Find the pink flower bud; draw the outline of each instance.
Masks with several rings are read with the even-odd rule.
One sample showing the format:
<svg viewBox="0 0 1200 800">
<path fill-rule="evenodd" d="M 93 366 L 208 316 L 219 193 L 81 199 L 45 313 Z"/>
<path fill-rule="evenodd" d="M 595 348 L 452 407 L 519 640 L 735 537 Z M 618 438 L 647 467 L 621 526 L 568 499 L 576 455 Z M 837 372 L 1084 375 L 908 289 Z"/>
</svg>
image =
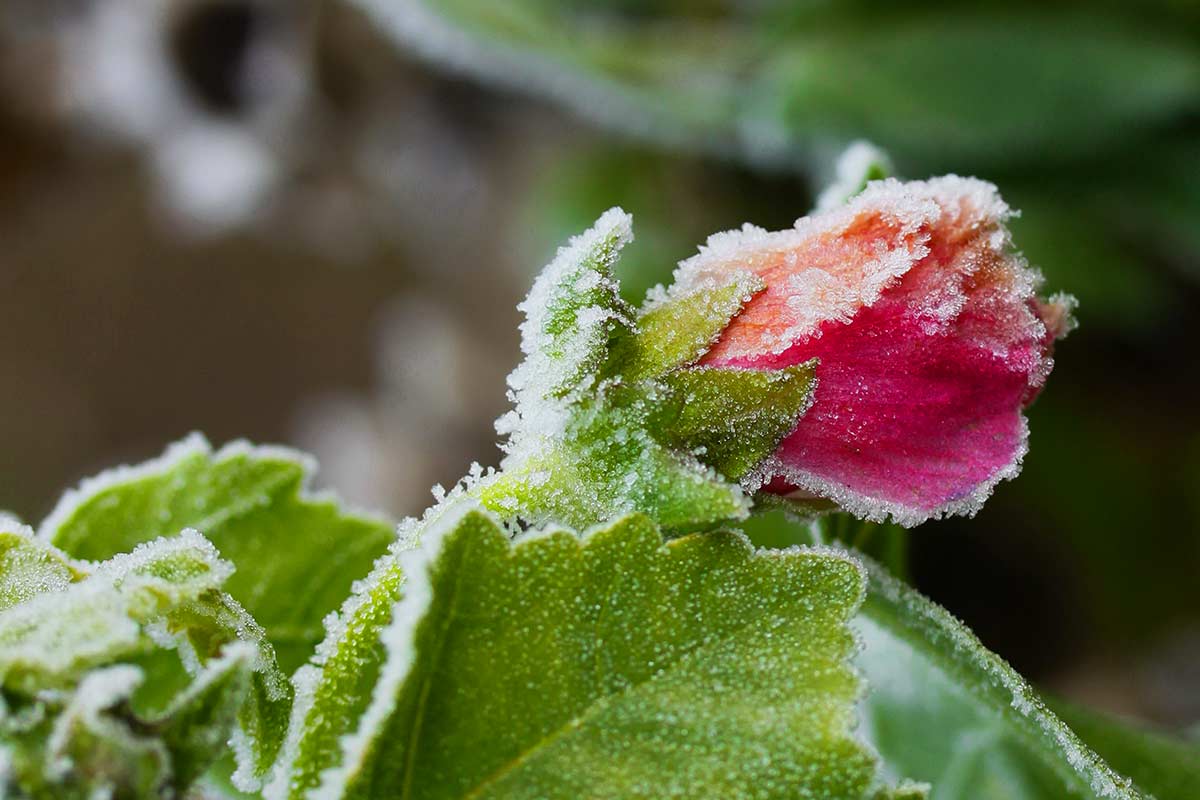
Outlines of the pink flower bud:
<svg viewBox="0 0 1200 800">
<path fill-rule="evenodd" d="M 753 271 L 767 284 L 728 326 L 702 362 L 709 365 L 775 369 L 819 358 L 815 401 L 793 431 L 755 473 L 752 488 L 826 498 L 869 520 L 891 516 L 906 526 L 951 513 L 975 514 L 998 481 L 1016 476 L 1028 441 L 1023 409 L 1035 398 L 1052 368 L 1052 344 L 1070 329 L 1073 299 L 1062 295 L 1043 302 L 1035 294 L 1042 279 L 1012 248 L 1006 221 L 1013 215 L 991 183 L 949 176 L 922 182 L 877 181 L 845 205 L 798 221 L 793 229 L 771 233 L 751 226 L 711 237 L 700 253 L 682 264 L 676 278 L 681 290 L 736 271 Z"/>
</svg>

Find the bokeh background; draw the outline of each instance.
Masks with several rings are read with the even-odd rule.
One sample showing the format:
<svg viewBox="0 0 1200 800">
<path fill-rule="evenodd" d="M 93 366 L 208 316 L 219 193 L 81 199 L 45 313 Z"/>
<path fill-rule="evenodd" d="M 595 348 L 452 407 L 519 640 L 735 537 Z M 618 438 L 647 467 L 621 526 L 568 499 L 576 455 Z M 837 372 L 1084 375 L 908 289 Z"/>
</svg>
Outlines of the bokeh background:
<svg viewBox="0 0 1200 800">
<path fill-rule="evenodd" d="M 1048 288 L 1078 295 L 1081 327 L 1063 344 L 1050 386 L 1031 411 L 1032 449 L 1019 480 L 1002 485 L 978 518 L 930 523 L 911 533 L 911 573 L 918 586 L 967 621 L 986 643 L 1043 686 L 1072 698 L 1179 729 L 1200 721 L 1200 128 L 1200 5 L 1186 1 L 971 4 L 741 0 L 5 0 L 0 18 L 0 507 L 36 523 L 66 486 L 110 464 L 145 459 L 194 429 L 218 444 L 236 437 L 293 444 L 320 457 L 320 480 L 359 504 L 406 516 L 425 508 L 432 483 L 453 483 L 472 461 L 498 462 L 491 423 L 506 407 L 503 378 L 517 358 L 516 304 L 556 246 L 614 204 L 633 212 L 637 239 L 618 268 L 632 300 L 661 280 L 710 233 L 749 222 L 777 229 L 806 213 L 845 143 L 863 137 L 888 150 L 904 177 L 954 172 L 991 179 L 1024 215 L 1014 226 L 1018 245 L 1046 275 Z"/>
</svg>

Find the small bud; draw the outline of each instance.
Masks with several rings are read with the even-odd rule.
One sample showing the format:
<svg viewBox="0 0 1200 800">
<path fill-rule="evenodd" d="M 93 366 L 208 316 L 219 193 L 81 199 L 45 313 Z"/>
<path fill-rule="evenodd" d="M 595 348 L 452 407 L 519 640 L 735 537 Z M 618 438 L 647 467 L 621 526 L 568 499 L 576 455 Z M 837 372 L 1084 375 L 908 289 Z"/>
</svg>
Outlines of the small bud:
<svg viewBox="0 0 1200 800">
<path fill-rule="evenodd" d="M 728 325 L 700 363 L 704 366 L 775 370 L 819 359 L 814 403 L 776 450 L 745 481 L 749 488 L 827 498 L 863 518 L 882 519 L 888 514 L 906 526 L 944 515 L 976 512 L 999 480 L 1015 476 L 1026 449 L 1027 426 L 1021 410 L 1036 396 L 1052 367 L 1052 344 L 1072 327 L 1073 298 L 1060 295 L 1043 302 L 1036 295 L 1041 276 L 1013 251 L 1006 222 L 1013 214 L 990 183 L 949 176 L 922 182 L 878 181 L 844 205 L 799 220 L 793 229 L 771 233 L 751 226 L 711 237 L 699 254 L 680 265 L 672 293 L 685 292 L 732 272 L 752 271 L 767 284 Z"/>
</svg>

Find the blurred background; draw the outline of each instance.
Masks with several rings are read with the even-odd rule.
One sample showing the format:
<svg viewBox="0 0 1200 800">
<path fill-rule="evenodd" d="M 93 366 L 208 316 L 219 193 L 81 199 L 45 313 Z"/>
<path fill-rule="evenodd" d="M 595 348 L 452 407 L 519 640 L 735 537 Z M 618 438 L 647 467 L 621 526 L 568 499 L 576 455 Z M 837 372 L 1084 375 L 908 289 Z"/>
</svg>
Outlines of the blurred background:
<svg viewBox="0 0 1200 800">
<path fill-rule="evenodd" d="M 144 460 L 194 429 L 218 444 L 235 437 L 292 444 L 319 456 L 321 481 L 359 504 L 406 516 L 428 506 L 432 483 L 453 483 L 472 461 L 498 462 L 491 421 L 505 410 L 504 377 L 517 358 L 517 303 L 556 246 L 614 204 L 633 212 L 637 239 L 618 268 L 631 300 L 662 279 L 710 233 L 749 222 L 780 229 L 808 211 L 845 143 L 864 137 L 889 151 L 902 177 L 958 172 L 990 179 L 1024 215 L 1015 225 L 1016 243 L 1046 275 L 1048 288 L 1079 296 L 1081 326 L 1062 346 L 1050 386 L 1031 411 L 1032 449 L 1020 479 L 1002 485 L 977 519 L 930 523 L 911 533 L 913 579 L 1024 673 L 1059 694 L 1176 728 L 1200 721 L 1200 201 L 1200 5 L 1187 1 L 974 4 L 746 0 L 5 0 L 0 10 L 0 508 L 36 523 L 68 484 L 115 462 Z"/>
</svg>

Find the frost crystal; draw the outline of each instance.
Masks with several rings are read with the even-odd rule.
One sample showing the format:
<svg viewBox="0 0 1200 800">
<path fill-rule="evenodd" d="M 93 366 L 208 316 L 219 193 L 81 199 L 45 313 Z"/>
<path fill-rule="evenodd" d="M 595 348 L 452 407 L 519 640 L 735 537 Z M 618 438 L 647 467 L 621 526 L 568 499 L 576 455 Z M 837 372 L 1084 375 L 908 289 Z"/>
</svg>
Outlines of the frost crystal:
<svg viewBox="0 0 1200 800">
<path fill-rule="evenodd" d="M 711 237 L 706 248 L 680 266 L 674 292 L 686 293 L 695 285 L 749 269 L 767 284 L 729 325 L 700 363 L 727 368 L 776 369 L 816 359 L 818 386 L 812 406 L 772 456 L 743 481 L 747 488 L 828 498 L 860 517 L 878 520 L 888 515 L 906 526 L 948 514 L 974 514 L 999 481 L 1016 475 L 1026 448 L 1026 426 L 1020 411 L 1036 396 L 1052 368 L 1052 342 L 1070 328 L 1070 303 L 1063 299 L 1042 301 L 1035 296 L 1042 277 L 1014 252 L 1005 223 L 1014 215 L 990 183 L 949 175 L 924 182 L 875 181 L 848 203 L 797 221 L 793 229 L 771 233 L 752 227 Z"/>
</svg>

